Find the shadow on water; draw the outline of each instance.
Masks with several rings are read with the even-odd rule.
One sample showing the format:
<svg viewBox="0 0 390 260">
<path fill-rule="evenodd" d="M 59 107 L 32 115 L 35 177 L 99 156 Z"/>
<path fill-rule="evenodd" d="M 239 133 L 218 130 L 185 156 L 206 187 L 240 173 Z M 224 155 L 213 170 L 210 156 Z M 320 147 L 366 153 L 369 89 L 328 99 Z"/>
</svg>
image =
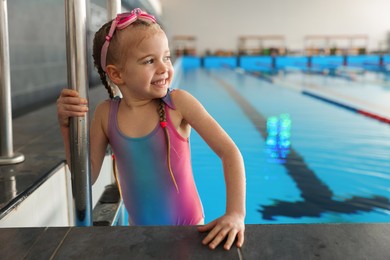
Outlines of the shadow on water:
<svg viewBox="0 0 390 260">
<path fill-rule="evenodd" d="M 295 218 L 306 217 L 318 217 L 325 212 L 333 212 L 347 214 L 352 214 L 360 212 L 370 212 L 375 208 L 390 209 L 390 202 L 388 198 L 374 195 L 373 197 L 369 198 L 354 196 L 352 198 L 341 201 L 333 199 L 333 193 L 328 186 L 321 181 L 312 170 L 308 168 L 301 156 L 291 149 L 290 154 L 287 156 L 285 166 L 289 175 L 296 184 L 301 193 L 303 201 L 291 202 L 276 200 L 274 205 L 262 206 L 262 209 L 258 210 L 263 215 L 263 219 L 268 220 L 273 220 L 275 216 L 286 216 Z"/>
</svg>

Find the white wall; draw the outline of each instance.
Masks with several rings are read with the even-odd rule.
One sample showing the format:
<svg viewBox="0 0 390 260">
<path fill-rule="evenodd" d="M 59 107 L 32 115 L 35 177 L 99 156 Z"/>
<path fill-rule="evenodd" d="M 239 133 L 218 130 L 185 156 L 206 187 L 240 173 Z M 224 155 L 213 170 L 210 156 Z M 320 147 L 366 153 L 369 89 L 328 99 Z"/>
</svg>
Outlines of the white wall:
<svg viewBox="0 0 390 260">
<path fill-rule="evenodd" d="M 71 197 L 70 176 L 66 171 L 65 165 L 57 171 L 29 196 L 10 212 L 0 220 L 0 227 L 31 227 L 54 226 L 67 226 L 72 225 L 73 221 L 71 212 L 73 207 L 70 200 Z"/>
<path fill-rule="evenodd" d="M 375 50 L 387 48 L 387 38 L 390 33 L 390 0 L 384 0 L 206 0 L 161 0 L 163 8 L 163 21 L 170 39 L 174 35 L 193 35 L 197 37 L 197 48 L 199 54 L 203 54 L 204 50 L 228 49 L 237 50 L 237 40 L 240 35 L 260 35 L 278 34 L 286 36 L 286 44 L 289 49 L 302 50 L 304 43 L 303 39 L 305 35 L 322 34 L 367 34 L 369 38 L 369 50 Z"/>
<path fill-rule="evenodd" d="M 71 184 L 71 174 L 68 168 L 64 165 L 31 194 L 5 216 L 0 221 L 0 227 L 31 227 L 54 226 L 74 226 L 74 209 Z M 92 187 L 92 205 L 95 207 L 101 195 L 104 191 L 106 186 L 114 182 L 112 170 L 112 161 L 111 156 L 107 155 L 104 160 L 99 177 Z"/>
</svg>

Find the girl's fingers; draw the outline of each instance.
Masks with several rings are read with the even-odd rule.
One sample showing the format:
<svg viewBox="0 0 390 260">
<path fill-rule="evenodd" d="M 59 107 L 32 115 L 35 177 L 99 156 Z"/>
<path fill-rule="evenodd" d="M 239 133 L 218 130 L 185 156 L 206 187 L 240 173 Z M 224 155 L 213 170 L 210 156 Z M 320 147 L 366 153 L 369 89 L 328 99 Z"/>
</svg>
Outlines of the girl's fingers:
<svg viewBox="0 0 390 260">
<path fill-rule="evenodd" d="M 229 229 L 225 228 L 220 230 L 219 230 L 217 234 L 213 236 L 214 237 L 210 239 L 213 239 L 211 243 L 209 243 L 209 247 L 212 249 L 214 249 L 224 240 L 227 235 L 229 231 Z"/>
<path fill-rule="evenodd" d="M 58 116 L 58 120 L 61 126 L 69 126 L 69 118 L 72 117 L 84 117 L 88 111 L 88 107 L 86 106 L 72 105 L 61 105 L 63 106 L 58 106 L 58 110 L 57 112 Z"/>
<path fill-rule="evenodd" d="M 77 91 L 70 89 L 63 89 L 60 96 L 57 100 L 57 108 L 58 120 L 61 126 L 69 126 L 69 117 L 84 117 L 88 111 L 87 103 L 88 104 L 87 99 L 79 97 L 79 95 Z"/>
<path fill-rule="evenodd" d="M 61 97 L 57 100 L 57 104 L 73 104 L 77 105 L 78 104 L 83 105 L 87 104 L 87 100 L 83 98 L 75 97 L 70 97 L 66 96 L 68 97 Z"/>
<path fill-rule="evenodd" d="M 61 96 L 71 96 L 75 97 L 79 96 L 78 92 L 76 90 L 68 89 L 69 88 L 64 88 L 61 92 Z"/>
<path fill-rule="evenodd" d="M 62 110 L 72 113 L 77 113 L 79 112 L 84 113 L 88 111 L 88 107 L 87 106 L 73 105 L 64 105 L 63 107 L 64 109 Z"/>
<path fill-rule="evenodd" d="M 236 238 L 237 232 L 236 230 L 230 230 L 230 232 L 228 234 L 227 240 L 224 246 L 224 247 L 226 250 L 230 250 L 230 249 Z"/>
<path fill-rule="evenodd" d="M 240 248 L 244 243 L 244 231 L 240 231 L 239 233 L 238 231 L 237 237 L 237 241 L 236 246 Z"/>
<path fill-rule="evenodd" d="M 62 90 L 60 96 L 57 100 L 58 105 L 59 104 L 63 103 L 64 104 L 86 104 L 88 103 L 87 99 L 79 97 L 79 93 L 75 90 L 69 89 L 67 89 L 66 88 Z"/>
<path fill-rule="evenodd" d="M 217 225 L 217 226 L 214 227 L 203 240 L 202 243 L 205 245 L 210 244 L 211 241 L 217 236 L 221 229 L 221 227 Z"/>
<path fill-rule="evenodd" d="M 209 231 L 208 235 L 202 240 L 202 244 L 207 245 L 212 249 L 214 249 L 226 239 L 223 247 L 227 250 L 231 250 L 230 249 L 234 243 L 238 247 L 242 247 L 244 240 L 244 232 L 245 228 L 241 222 L 230 222 L 220 218 L 213 221 L 206 225 L 198 227 L 199 232 Z"/>
<path fill-rule="evenodd" d="M 58 108 L 58 117 L 63 117 L 65 118 L 77 116 L 85 116 L 85 115 L 88 111 L 88 107 L 84 106 L 68 105 Z"/>
</svg>

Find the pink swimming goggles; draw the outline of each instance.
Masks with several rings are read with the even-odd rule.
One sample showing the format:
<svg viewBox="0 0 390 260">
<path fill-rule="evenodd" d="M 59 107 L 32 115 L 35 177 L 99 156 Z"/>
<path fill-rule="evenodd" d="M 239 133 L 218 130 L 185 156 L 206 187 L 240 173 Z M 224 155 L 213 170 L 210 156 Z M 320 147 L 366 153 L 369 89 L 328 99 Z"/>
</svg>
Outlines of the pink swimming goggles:
<svg viewBox="0 0 390 260">
<path fill-rule="evenodd" d="M 156 23 L 156 20 L 154 16 L 147 13 L 138 8 L 135 8 L 130 12 L 119 14 L 117 16 L 112 22 L 108 35 L 106 36 L 106 40 L 102 47 L 101 54 L 101 66 L 104 71 L 106 71 L 106 61 L 108 48 L 113 35 L 116 29 L 120 30 L 124 29 L 137 20 L 142 20 L 148 22 Z"/>
</svg>

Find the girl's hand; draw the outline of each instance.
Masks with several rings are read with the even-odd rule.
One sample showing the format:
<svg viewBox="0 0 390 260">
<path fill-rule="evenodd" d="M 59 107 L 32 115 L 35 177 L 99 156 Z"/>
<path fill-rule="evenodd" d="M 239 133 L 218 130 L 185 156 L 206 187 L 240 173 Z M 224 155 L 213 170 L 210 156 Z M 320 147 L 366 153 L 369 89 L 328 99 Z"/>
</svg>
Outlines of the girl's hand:
<svg viewBox="0 0 390 260">
<path fill-rule="evenodd" d="M 198 227 L 198 231 L 203 232 L 210 231 L 206 238 L 201 242 L 205 245 L 208 245 L 211 249 L 215 249 L 226 237 L 227 239 L 224 245 L 224 249 L 229 250 L 237 237 L 236 247 L 242 247 L 244 240 L 244 232 L 245 230 L 244 219 L 238 216 L 226 214 L 221 217 L 205 225 Z"/>
<path fill-rule="evenodd" d="M 63 89 L 60 96 L 57 100 L 57 114 L 60 127 L 69 127 L 69 117 L 81 117 L 85 115 L 88 110 L 87 103 L 87 99 L 79 97 L 79 95 L 77 91 L 69 89 Z"/>
</svg>

